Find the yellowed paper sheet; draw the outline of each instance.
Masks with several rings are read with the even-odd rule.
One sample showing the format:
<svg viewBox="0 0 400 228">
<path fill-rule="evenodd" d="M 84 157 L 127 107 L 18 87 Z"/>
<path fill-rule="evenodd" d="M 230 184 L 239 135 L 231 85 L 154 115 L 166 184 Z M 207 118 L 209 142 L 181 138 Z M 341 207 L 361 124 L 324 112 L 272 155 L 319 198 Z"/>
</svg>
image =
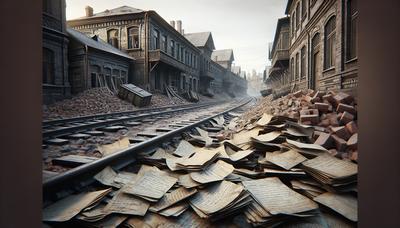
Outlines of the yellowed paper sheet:
<svg viewBox="0 0 400 228">
<path fill-rule="evenodd" d="M 181 187 L 176 189 L 169 193 L 165 194 L 163 198 L 160 199 L 157 203 L 152 206 L 151 206 L 149 210 L 155 212 L 165 209 L 191 196 L 197 192 L 198 191 L 194 188 L 190 189 L 183 188 L 185 187 Z"/>
<path fill-rule="evenodd" d="M 107 156 L 114 153 L 122 150 L 128 148 L 130 144 L 128 136 L 123 138 L 111 144 L 102 145 L 98 147 L 99 152 L 103 155 L 103 157 Z"/>
<path fill-rule="evenodd" d="M 260 126 L 266 126 L 271 120 L 273 116 L 269 114 L 265 113 L 264 112 L 262 118 L 257 121 L 257 125 Z"/>
<path fill-rule="evenodd" d="M 275 155 L 267 157 L 266 156 L 267 161 L 268 161 L 274 164 L 287 170 L 289 170 L 295 166 L 307 160 L 307 158 L 306 158 L 297 152 L 293 150 L 289 150 L 289 151 Z"/>
<path fill-rule="evenodd" d="M 43 221 L 63 222 L 69 220 L 76 215 L 85 208 L 104 197 L 106 195 L 111 191 L 111 188 L 107 189 L 98 191 L 81 193 L 76 195 L 72 195 L 58 201 L 43 209 Z"/>
<path fill-rule="evenodd" d="M 105 208 L 104 211 L 107 213 L 115 213 L 124 214 L 135 215 L 144 216 L 150 204 L 146 201 L 135 196 L 119 191 L 112 199 L 109 203 Z"/>
<path fill-rule="evenodd" d="M 211 165 L 204 170 L 199 172 L 194 172 L 190 173 L 190 177 L 195 181 L 203 184 L 217 181 L 221 181 L 227 176 L 233 172 L 234 168 L 232 165 L 225 162 L 221 160 L 219 160 L 219 161 Z"/>
<path fill-rule="evenodd" d="M 330 208 L 339 213 L 350 220 L 356 222 L 358 221 L 358 205 L 357 198 L 351 195 L 345 194 L 340 194 L 342 195 L 331 193 L 332 192 L 329 192 L 322 194 L 314 198 L 314 201 L 318 202 Z"/>
<path fill-rule="evenodd" d="M 271 178 L 267 178 L 243 182 L 243 184 L 247 190 L 251 193 L 258 203 L 270 213 L 275 215 L 283 213 L 284 214 L 292 214 L 304 212 L 319 208 L 317 204 L 308 198 L 294 191 L 281 182 L 279 178 L 273 177 Z"/>
<path fill-rule="evenodd" d="M 108 166 L 94 176 L 94 180 L 95 179 L 101 183 L 108 186 L 112 186 L 118 188 L 122 187 L 121 186 L 120 184 L 114 182 L 114 180 L 117 176 L 118 175 L 112 168 Z"/>
<path fill-rule="evenodd" d="M 308 160 L 302 163 L 305 166 L 319 171 L 327 174 L 331 176 L 332 177 L 345 177 L 357 174 L 358 170 L 358 165 L 351 162 L 342 160 L 332 156 L 328 154 L 325 154 L 310 160 Z"/>
</svg>

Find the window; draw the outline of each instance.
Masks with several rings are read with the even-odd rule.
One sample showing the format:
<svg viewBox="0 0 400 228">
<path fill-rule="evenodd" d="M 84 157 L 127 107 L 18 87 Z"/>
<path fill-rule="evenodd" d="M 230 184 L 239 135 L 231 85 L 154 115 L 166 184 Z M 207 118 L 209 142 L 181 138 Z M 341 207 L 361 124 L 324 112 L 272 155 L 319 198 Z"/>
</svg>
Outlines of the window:
<svg viewBox="0 0 400 228">
<path fill-rule="evenodd" d="M 300 3 L 298 3 L 296 7 L 296 31 L 299 29 L 300 25 Z"/>
<path fill-rule="evenodd" d="M 153 29 L 152 34 L 153 32 L 152 37 L 152 42 L 153 48 L 152 48 L 153 50 L 160 49 L 160 38 L 159 31 L 155 29 Z"/>
<path fill-rule="evenodd" d="M 117 48 L 119 47 L 118 42 L 118 30 L 116 29 L 112 29 L 107 32 L 107 37 L 108 43 Z"/>
<path fill-rule="evenodd" d="M 139 48 L 139 28 L 137 27 L 132 27 L 128 29 L 128 49 L 137 48 Z"/>
<path fill-rule="evenodd" d="M 52 84 L 56 83 L 54 81 L 55 76 L 54 75 L 54 52 L 49 49 L 45 48 L 43 48 L 43 56 L 42 77 L 42 83 L 45 84 Z"/>
<path fill-rule="evenodd" d="M 357 4 L 357 0 L 348 0 L 347 2 L 346 27 L 347 25 L 346 34 L 346 60 L 350 60 L 356 57 L 357 55 L 357 21 L 358 15 Z"/>
<path fill-rule="evenodd" d="M 175 57 L 175 41 L 173 40 L 170 41 L 170 46 L 171 56 L 174 57 Z"/>
<path fill-rule="evenodd" d="M 306 7 L 307 2 L 306 4 L 307 1 L 306 0 L 302 0 L 301 5 L 301 9 L 302 19 L 303 21 L 306 17 L 307 14 Z"/>
<path fill-rule="evenodd" d="M 180 56 L 181 54 L 180 61 L 183 62 L 184 62 L 184 47 L 181 47 Z"/>
<path fill-rule="evenodd" d="M 293 38 L 295 33 L 296 19 L 296 12 L 294 12 L 291 18 L 292 25 L 291 28 L 292 36 Z"/>
<path fill-rule="evenodd" d="M 296 56 L 295 71 L 295 79 L 300 78 L 299 71 L 299 66 L 300 68 L 299 61 L 299 53 L 297 53 Z"/>
<path fill-rule="evenodd" d="M 328 21 L 325 27 L 324 32 L 325 30 L 324 43 L 324 69 L 328 69 L 334 66 L 335 58 L 335 30 L 336 24 L 335 26 L 336 21 L 336 17 L 332 16 Z"/>
<path fill-rule="evenodd" d="M 305 78 L 306 76 L 306 48 L 304 45 L 301 50 L 301 78 Z"/>
<path fill-rule="evenodd" d="M 164 52 L 167 53 L 168 44 L 167 41 L 167 36 L 166 35 L 162 35 L 162 46 L 161 47 Z"/>
<path fill-rule="evenodd" d="M 292 80 L 294 81 L 295 79 L 294 64 L 294 60 L 292 57 L 290 63 L 291 61 L 291 70 L 290 68 L 291 76 Z"/>
<path fill-rule="evenodd" d="M 177 56 L 177 60 L 180 60 L 180 52 L 181 48 L 180 50 L 180 44 L 178 43 L 176 44 Z"/>
</svg>

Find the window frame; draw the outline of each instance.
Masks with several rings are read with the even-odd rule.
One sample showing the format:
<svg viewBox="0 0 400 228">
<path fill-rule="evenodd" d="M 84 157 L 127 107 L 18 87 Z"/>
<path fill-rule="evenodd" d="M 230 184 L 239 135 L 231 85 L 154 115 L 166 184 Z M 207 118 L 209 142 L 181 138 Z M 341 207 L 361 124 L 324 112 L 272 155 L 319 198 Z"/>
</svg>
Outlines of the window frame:
<svg viewBox="0 0 400 228">
<path fill-rule="evenodd" d="M 115 28 L 112 28 L 107 30 L 107 43 L 111 45 L 116 48 L 119 48 L 120 44 L 119 43 L 119 30 Z M 110 35 L 112 31 L 113 32 L 114 32 L 115 31 L 116 36 L 111 37 Z M 116 45 L 114 45 L 114 43 L 115 41 Z"/>
<path fill-rule="evenodd" d="M 357 51 L 358 47 L 357 38 L 357 27 L 358 16 L 357 1 L 353 0 L 346 0 L 346 53 L 346 61 L 351 61 L 357 58 Z M 352 9 L 353 5 L 355 5 L 354 10 L 352 13 Z M 355 4 L 353 3 L 356 2 Z"/>
<path fill-rule="evenodd" d="M 305 45 L 301 48 L 300 53 L 300 60 L 301 64 L 300 69 L 300 78 L 302 79 L 306 78 L 307 74 L 306 67 L 306 45 Z"/>
<path fill-rule="evenodd" d="M 128 40 L 127 45 L 127 49 L 139 49 L 141 48 L 140 35 L 140 27 L 138 26 L 131 26 L 127 28 L 127 34 Z M 134 36 L 137 35 L 138 46 L 136 47 L 132 44 L 131 39 L 134 40 L 134 39 L 130 37 Z M 131 31 L 131 30 L 135 28 L 136 30 L 137 28 L 137 34 L 133 34 L 132 36 Z"/>
<path fill-rule="evenodd" d="M 333 15 L 327 21 L 324 27 L 324 62 L 323 66 L 324 71 L 332 69 L 335 67 L 335 63 L 336 57 L 335 59 L 336 49 L 335 51 L 336 46 L 335 41 L 336 43 L 336 17 L 337 16 Z M 332 29 L 329 32 L 328 29 Z M 328 27 L 331 26 L 332 28 Z"/>
</svg>

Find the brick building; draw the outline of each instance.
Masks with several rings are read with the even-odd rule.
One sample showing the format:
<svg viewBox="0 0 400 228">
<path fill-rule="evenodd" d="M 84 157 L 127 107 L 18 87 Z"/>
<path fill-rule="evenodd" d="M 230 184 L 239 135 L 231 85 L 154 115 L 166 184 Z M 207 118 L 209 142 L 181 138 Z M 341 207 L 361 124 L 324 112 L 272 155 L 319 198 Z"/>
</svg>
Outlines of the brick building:
<svg viewBox="0 0 400 228">
<path fill-rule="evenodd" d="M 42 58 L 43 63 L 42 68 L 42 79 L 43 103 L 47 104 L 70 96 L 70 86 L 68 78 L 68 60 L 67 62 L 68 37 L 66 31 L 66 20 L 65 11 L 66 7 L 65 0 L 43 0 L 42 22 L 43 39 Z"/>
<path fill-rule="evenodd" d="M 128 81 L 151 91 L 164 91 L 164 86 L 168 85 L 177 91 L 185 91 L 189 89 L 197 91 L 198 87 L 200 70 L 199 63 L 200 50 L 196 47 L 183 36 L 182 25 L 181 21 L 177 21 L 176 27 L 168 23 L 154 11 L 145 11 L 126 6 L 116 8 L 95 14 L 90 6 L 86 8 L 86 16 L 76 19 L 67 22 L 69 27 L 80 31 L 89 35 L 96 35 L 101 39 L 105 40 L 112 45 L 127 53 L 136 59 L 133 72 L 129 72 Z"/>
<path fill-rule="evenodd" d="M 300 89 L 308 88 L 322 90 L 332 89 L 333 90 L 344 90 L 350 92 L 356 92 L 358 79 L 357 52 L 357 23 L 358 13 L 356 0 L 288 0 L 285 14 L 289 16 L 290 20 L 289 63 L 290 81 L 285 81 L 285 85 L 289 84 L 295 88 Z"/>
</svg>

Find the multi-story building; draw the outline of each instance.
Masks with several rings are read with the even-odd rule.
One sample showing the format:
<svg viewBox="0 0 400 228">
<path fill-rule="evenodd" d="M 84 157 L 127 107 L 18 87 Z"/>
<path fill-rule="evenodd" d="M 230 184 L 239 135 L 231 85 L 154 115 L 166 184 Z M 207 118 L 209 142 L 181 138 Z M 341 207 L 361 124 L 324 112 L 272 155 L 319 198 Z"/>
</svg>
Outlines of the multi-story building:
<svg viewBox="0 0 400 228">
<path fill-rule="evenodd" d="M 221 83 L 217 83 L 222 81 L 222 74 L 223 69 L 218 69 L 218 66 L 212 63 L 211 56 L 215 48 L 214 43 L 211 32 L 201 32 L 197 33 L 188 33 L 184 36 L 201 51 L 201 55 L 199 60 L 200 66 L 200 80 L 199 89 L 201 93 L 209 95 L 221 92 Z M 211 85 L 213 85 L 212 88 L 213 91 L 210 91 Z"/>
<path fill-rule="evenodd" d="M 95 14 L 94 15 L 92 7 L 86 7 L 86 16 L 76 19 L 67 22 L 69 27 L 80 31 L 89 35 L 95 35 L 127 53 L 136 59 L 133 70 L 129 72 L 128 81 L 150 91 L 164 91 L 164 86 L 167 85 L 178 91 L 185 91 L 189 89 L 197 91 L 198 87 L 200 70 L 199 64 L 200 54 L 200 50 L 196 47 L 183 36 L 182 25 L 182 21 L 177 21 L 177 27 L 168 23 L 154 11 L 146 11 L 126 6 L 116 8 Z"/>
<path fill-rule="evenodd" d="M 274 40 L 269 54 L 269 58 L 271 62 L 271 67 L 268 71 L 268 77 L 267 82 L 270 88 L 275 88 L 275 93 L 279 94 L 288 92 L 290 85 L 291 80 L 288 65 L 289 67 L 289 53 L 290 21 L 289 17 L 286 17 L 278 19 Z"/>
<path fill-rule="evenodd" d="M 289 58 L 290 84 L 298 89 L 310 88 L 320 90 L 345 90 L 349 92 L 354 92 L 358 82 L 357 49 L 357 29 L 358 13 L 356 0 L 288 0 L 287 6 L 285 12 L 290 18 L 290 33 Z"/>
<path fill-rule="evenodd" d="M 66 33 L 66 18 L 65 13 L 66 7 L 65 0 L 45 0 L 41 3 L 43 4 L 42 20 L 43 42 L 43 48 L 42 59 L 43 63 L 42 68 L 43 103 L 47 104 L 64 98 L 70 96 L 70 86 L 68 78 L 68 58 L 67 54 L 68 46 L 68 37 Z"/>
</svg>

